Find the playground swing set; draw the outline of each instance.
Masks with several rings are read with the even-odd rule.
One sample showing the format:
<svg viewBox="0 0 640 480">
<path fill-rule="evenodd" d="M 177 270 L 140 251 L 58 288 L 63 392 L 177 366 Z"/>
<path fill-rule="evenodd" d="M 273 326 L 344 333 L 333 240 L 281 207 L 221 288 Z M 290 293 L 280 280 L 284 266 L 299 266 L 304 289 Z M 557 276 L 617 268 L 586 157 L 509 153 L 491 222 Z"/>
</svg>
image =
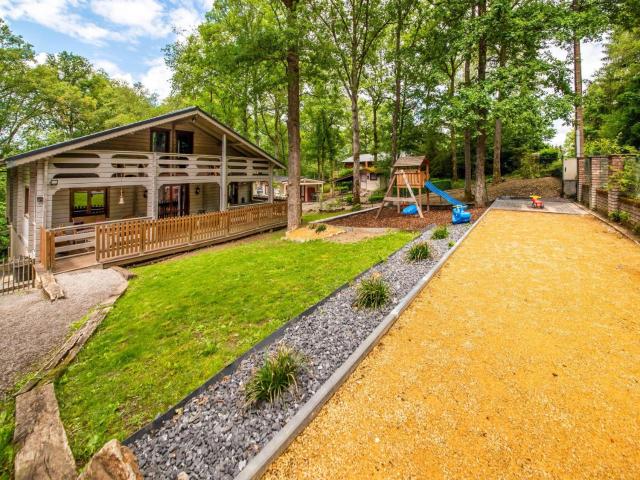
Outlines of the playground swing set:
<svg viewBox="0 0 640 480">
<path fill-rule="evenodd" d="M 423 188 L 426 195 L 426 211 L 430 211 L 430 194 L 434 193 L 442 198 L 448 203 L 453 205 L 452 220 L 454 224 L 470 222 L 472 213 L 465 211 L 466 205 L 438 188 L 430 181 L 429 160 L 426 156 L 404 156 L 397 159 L 392 168 L 391 178 L 385 195 L 376 215 L 377 219 L 385 205 L 389 203 L 396 205 L 398 213 L 406 215 L 417 215 L 424 219 L 423 206 Z M 408 192 L 410 196 L 400 196 L 403 192 Z M 414 192 L 417 188 L 417 199 Z M 395 196 L 392 195 L 395 186 Z"/>
</svg>

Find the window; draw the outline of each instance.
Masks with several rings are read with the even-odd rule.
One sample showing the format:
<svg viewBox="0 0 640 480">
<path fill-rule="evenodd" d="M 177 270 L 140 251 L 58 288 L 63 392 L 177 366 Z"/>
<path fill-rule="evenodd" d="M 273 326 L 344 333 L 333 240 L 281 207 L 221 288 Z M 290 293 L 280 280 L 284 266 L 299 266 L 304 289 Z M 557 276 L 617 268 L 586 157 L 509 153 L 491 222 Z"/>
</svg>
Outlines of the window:
<svg viewBox="0 0 640 480">
<path fill-rule="evenodd" d="M 176 153 L 191 154 L 193 153 L 193 140 L 194 136 L 193 132 L 185 131 L 176 131 Z"/>
<path fill-rule="evenodd" d="M 155 130 L 151 130 L 151 150 L 154 152 L 169 152 L 169 131 L 165 130 L 153 129 Z"/>
<path fill-rule="evenodd" d="M 106 215 L 107 207 L 107 195 L 105 189 L 98 189 L 96 190 L 76 190 L 72 191 L 71 206 L 71 217 Z"/>
<path fill-rule="evenodd" d="M 27 186 L 25 186 L 24 191 L 24 215 L 27 216 L 29 215 L 29 210 L 30 192 L 30 188 Z"/>
<path fill-rule="evenodd" d="M 378 179 L 378 177 L 376 173 L 370 173 L 369 178 L 369 179 L 374 181 Z"/>
</svg>

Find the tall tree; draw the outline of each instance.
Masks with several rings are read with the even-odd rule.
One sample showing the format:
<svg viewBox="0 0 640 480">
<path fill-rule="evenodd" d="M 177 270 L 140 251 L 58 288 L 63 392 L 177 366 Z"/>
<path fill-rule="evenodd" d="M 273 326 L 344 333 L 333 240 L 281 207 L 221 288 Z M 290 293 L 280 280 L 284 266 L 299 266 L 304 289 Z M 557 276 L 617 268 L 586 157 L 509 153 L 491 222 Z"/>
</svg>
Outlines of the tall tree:
<svg viewBox="0 0 640 480">
<path fill-rule="evenodd" d="M 321 1 L 317 0 L 315 7 L 316 14 L 324 28 L 328 46 L 337 65 L 337 70 L 346 93 L 349 98 L 351 106 L 351 118 L 353 169 L 353 203 L 357 205 L 360 201 L 360 156 L 361 150 L 359 98 L 360 97 L 362 76 L 372 50 L 390 21 L 388 13 L 386 0 L 335 0 Z"/>
<path fill-rule="evenodd" d="M 300 43 L 298 31 L 298 0 L 282 0 L 287 9 L 287 42 L 286 65 L 288 106 L 287 110 L 288 152 L 288 224 L 287 229 L 291 231 L 299 227 L 301 220 L 302 212 L 300 192 L 301 159 L 300 154 Z"/>
<path fill-rule="evenodd" d="M 488 113 L 484 100 L 479 103 L 478 114 L 478 133 L 476 143 L 476 177 L 475 198 L 476 206 L 480 207 L 484 207 L 488 200 L 486 187 L 485 170 L 487 131 L 487 117 Z M 487 56 L 487 40 L 486 25 L 482 24 L 487 11 L 487 4 L 486 0 L 479 0 L 477 8 L 477 13 L 480 24 L 480 31 L 478 41 L 478 50 L 477 83 L 484 94 L 485 87 Z"/>
</svg>

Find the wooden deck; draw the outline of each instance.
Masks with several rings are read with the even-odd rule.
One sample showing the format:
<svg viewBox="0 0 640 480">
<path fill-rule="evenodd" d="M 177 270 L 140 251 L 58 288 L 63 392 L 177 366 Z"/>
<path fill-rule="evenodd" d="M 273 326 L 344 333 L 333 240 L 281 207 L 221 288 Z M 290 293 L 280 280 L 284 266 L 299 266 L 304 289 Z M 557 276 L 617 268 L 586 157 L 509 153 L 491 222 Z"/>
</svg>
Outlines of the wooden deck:
<svg viewBox="0 0 640 480">
<path fill-rule="evenodd" d="M 287 225 L 287 208 L 285 203 L 276 203 L 250 206 L 226 211 L 156 220 L 150 219 L 137 219 L 84 225 L 75 232 L 67 228 L 47 230 L 42 230 L 41 253 L 41 260 L 44 266 L 56 273 L 99 266 L 105 267 L 143 262 L 147 260 L 200 248 L 283 227 Z"/>
</svg>

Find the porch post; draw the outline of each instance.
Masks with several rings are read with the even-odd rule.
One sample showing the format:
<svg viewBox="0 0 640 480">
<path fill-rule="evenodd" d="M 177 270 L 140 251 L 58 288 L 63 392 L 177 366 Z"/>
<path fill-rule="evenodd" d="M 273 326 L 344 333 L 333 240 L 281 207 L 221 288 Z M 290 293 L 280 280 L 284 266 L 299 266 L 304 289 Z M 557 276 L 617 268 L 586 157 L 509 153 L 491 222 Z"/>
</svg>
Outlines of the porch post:
<svg viewBox="0 0 640 480">
<path fill-rule="evenodd" d="M 157 207 L 158 177 L 158 168 L 157 164 L 158 160 L 158 155 L 155 153 L 153 153 L 152 158 L 151 176 L 152 176 L 150 184 L 147 181 L 147 216 L 156 219 L 157 217 Z"/>
<path fill-rule="evenodd" d="M 273 189 L 274 191 L 273 176 L 273 164 L 269 163 L 269 184 L 268 197 L 268 201 L 269 203 L 273 203 L 274 199 L 274 194 Z"/>
<path fill-rule="evenodd" d="M 220 196 L 220 211 L 227 211 L 227 138 L 225 133 L 222 137 L 221 155 Z"/>
</svg>

